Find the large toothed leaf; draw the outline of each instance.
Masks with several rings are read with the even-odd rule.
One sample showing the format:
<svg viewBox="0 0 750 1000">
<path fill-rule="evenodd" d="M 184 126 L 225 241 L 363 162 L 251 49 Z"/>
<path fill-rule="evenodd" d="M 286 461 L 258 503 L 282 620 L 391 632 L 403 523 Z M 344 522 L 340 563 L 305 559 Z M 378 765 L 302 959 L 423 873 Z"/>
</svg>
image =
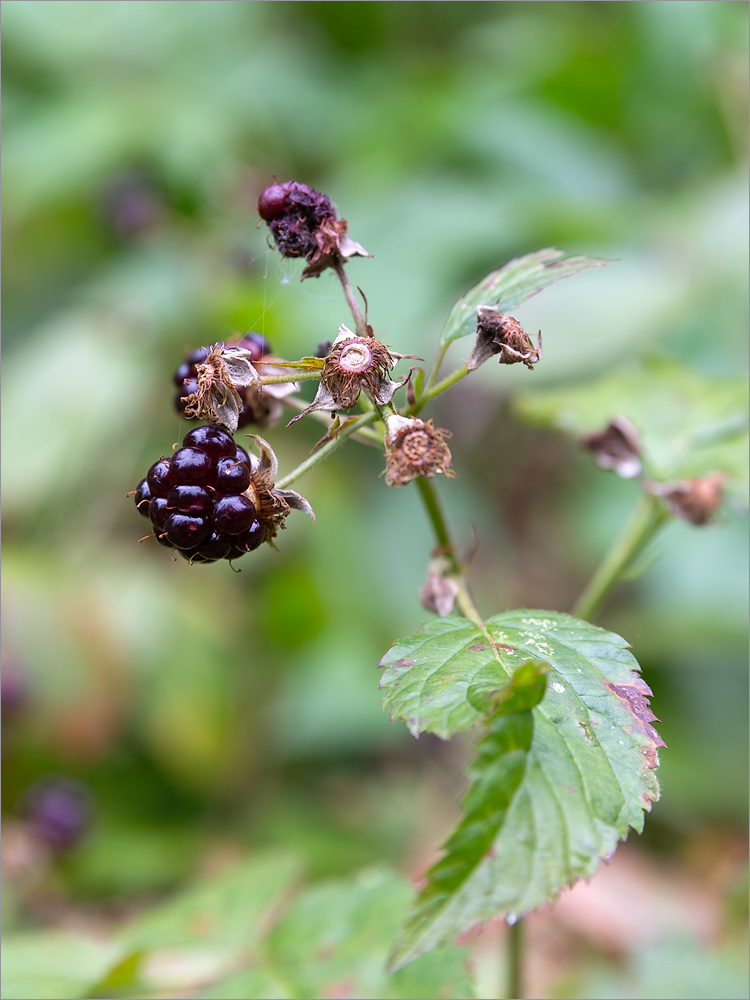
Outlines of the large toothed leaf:
<svg viewBox="0 0 750 1000">
<path fill-rule="evenodd" d="M 503 313 L 509 313 L 532 296 L 555 282 L 589 268 L 603 266 L 611 261 L 583 256 L 565 256 L 563 251 L 552 248 L 547 248 L 512 260 L 501 268 L 491 273 L 458 300 L 451 312 L 441 335 L 441 344 L 447 344 L 461 337 L 476 333 L 477 323 L 477 307 L 481 305 L 491 307 Z"/>
<path fill-rule="evenodd" d="M 383 704 L 393 717 L 405 720 L 414 734 L 427 730 L 444 737 L 490 719 L 471 772 L 473 782 L 465 801 L 466 816 L 446 844 L 444 857 L 432 870 L 391 957 L 394 968 L 494 917 L 528 912 L 555 898 L 562 888 L 593 874 L 601 858 L 609 856 L 630 828 L 642 830 L 645 809 L 658 797 L 657 748 L 663 745 L 651 724 L 650 691 L 640 677 L 637 663 L 622 638 L 569 616 L 553 612 L 520 611 L 501 614 L 486 622 L 495 652 L 481 631 L 465 619 L 446 618 L 429 621 L 417 634 L 396 644 L 383 660 Z M 548 666 L 546 693 L 535 707 L 514 704 L 514 690 L 520 683 L 519 667 L 540 676 L 540 660 Z M 495 715 L 505 696 L 514 713 Z"/>
<path fill-rule="evenodd" d="M 530 421 L 555 427 L 575 437 L 602 431 L 614 416 L 625 416 L 640 436 L 642 466 L 648 478 L 656 482 L 676 481 L 689 477 L 701 477 L 716 472 L 726 474 L 726 493 L 732 503 L 746 504 L 748 488 L 748 388 L 746 376 L 723 378 L 696 371 L 674 360 L 655 357 L 640 365 L 618 371 L 594 382 L 590 381 L 561 389 L 543 389 L 526 391 L 517 399 L 516 406 L 521 415 Z"/>
</svg>

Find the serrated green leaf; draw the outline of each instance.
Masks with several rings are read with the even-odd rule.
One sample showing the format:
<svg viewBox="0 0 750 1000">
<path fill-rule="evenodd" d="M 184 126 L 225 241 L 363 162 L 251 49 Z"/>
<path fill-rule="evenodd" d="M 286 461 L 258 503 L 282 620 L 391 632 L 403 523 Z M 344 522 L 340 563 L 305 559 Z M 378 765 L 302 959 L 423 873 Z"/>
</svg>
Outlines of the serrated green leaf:
<svg viewBox="0 0 750 1000">
<path fill-rule="evenodd" d="M 564 252 L 553 248 L 547 248 L 512 260 L 501 268 L 492 272 L 463 296 L 453 307 L 440 338 L 441 346 L 460 338 L 475 333 L 477 325 L 477 307 L 484 304 L 506 314 L 516 308 L 528 299 L 551 284 L 589 268 L 602 266 L 612 262 L 607 260 L 580 256 L 565 257 Z"/>
<path fill-rule="evenodd" d="M 515 400 L 516 411 L 527 420 L 557 428 L 576 438 L 605 428 L 613 416 L 620 415 L 629 419 L 640 435 L 644 473 L 654 482 L 666 482 L 718 472 L 727 474 L 726 492 L 732 501 L 746 504 L 748 487 L 748 385 L 746 377 L 722 378 L 695 371 L 672 359 L 652 358 L 637 367 L 620 370 L 600 380 L 558 389 L 526 391 Z"/>
<path fill-rule="evenodd" d="M 199 946 L 218 946 L 226 956 L 243 950 L 258 934 L 268 916 L 283 900 L 299 877 L 300 866 L 296 858 L 284 852 L 265 851 L 255 853 L 248 861 L 183 892 L 173 899 L 147 912 L 125 929 L 120 939 L 132 950 L 175 949 L 189 949 Z"/>
<path fill-rule="evenodd" d="M 63 1000 L 87 995 L 97 982 L 105 976 L 124 954 L 122 946 L 108 942 L 100 942 L 74 934 L 56 931 L 43 931 L 7 935 L 3 941 L 2 996 L 8 1000 L 42 1000 L 53 997 Z"/>
<path fill-rule="evenodd" d="M 306 889 L 284 915 L 269 937 L 265 953 L 271 967 L 283 971 L 284 980 L 293 985 L 293 996 L 298 998 L 348 996 L 384 1000 L 430 997 L 439 998 L 468 997 L 474 994 L 465 970 L 465 953 L 459 948 L 443 949 L 421 959 L 408 969 L 389 975 L 385 968 L 388 949 L 407 910 L 412 893 L 409 881 L 391 871 L 375 869 L 361 872 L 351 878 L 325 881 Z"/>
<path fill-rule="evenodd" d="M 508 706 L 523 710 L 493 717 L 472 769 L 473 782 L 465 801 L 466 816 L 445 846 L 446 854 L 432 871 L 394 950 L 391 963 L 396 969 L 436 945 L 454 939 L 475 925 L 505 914 L 521 915 L 554 898 L 564 887 L 593 874 L 601 858 L 608 856 L 631 828 L 641 831 L 645 812 L 658 796 L 657 748 L 663 744 L 650 723 L 655 720 L 647 702 L 651 692 L 640 677 L 638 665 L 622 638 L 562 613 L 520 610 L 499 615 L 486 622 L 498 658 L 479 629 L 462 618 L 443 618 L 430 621 L 415 636 L 397 643 L 383 660 L 383 704 L 393 718 L 405 719 L 413 732 L 430 731 L 444 738 L 485 719 L 477 692 L 508 689 L 509 678 L 522 666 L 539 684 L 539 660 L 550 666 L 544 699 L 529 710 L 520 695 L 520 674 L 506 697 Z"/>
</svg>

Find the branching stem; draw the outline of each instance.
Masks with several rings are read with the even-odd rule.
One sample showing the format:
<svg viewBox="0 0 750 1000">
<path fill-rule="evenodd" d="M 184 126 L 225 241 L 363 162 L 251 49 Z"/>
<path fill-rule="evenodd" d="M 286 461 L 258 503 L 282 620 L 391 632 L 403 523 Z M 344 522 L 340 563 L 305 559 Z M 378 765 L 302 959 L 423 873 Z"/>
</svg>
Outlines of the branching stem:
<svg viewBox="0 0 750 1000">
<path fill-rule="evenodd" d="M 429 382 L 427 388 L 414 404 L 405 411 L 408 415 L 417 414 L 429 402 L 448 389 L 469 374 L 468 366 L 464 365 L 441 381 L 431 386 Z"/>
<path fill-rule="evenodd" d="M 670 517 L 667 511 L 654 496 L 644 493 L 630 522 L 604 558 L 572 609 L 571 614 L 575 617 L 590 621 L 594 619 L 613 588 L 630 565 Z"/>
<path fill-rule="evenodd" d="M 375 410 L 364 414 L 349 423 L 345 423 L 332 439 L 322 446 L 283 478 L 277 481 L 276 486 L 282 489 L 286 488 L 325 458 L 348 438 L 377 419 L 378 415 Z"/>
</svg>

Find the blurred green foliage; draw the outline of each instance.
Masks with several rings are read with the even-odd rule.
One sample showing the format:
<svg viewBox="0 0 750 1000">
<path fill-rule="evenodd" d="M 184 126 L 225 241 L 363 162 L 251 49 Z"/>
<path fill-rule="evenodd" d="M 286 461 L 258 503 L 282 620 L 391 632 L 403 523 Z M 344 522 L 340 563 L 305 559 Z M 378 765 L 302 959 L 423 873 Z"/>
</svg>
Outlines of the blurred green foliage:
<svg viewBox="0 0 750 1000">
<path fill-rule="evenodd" d="M 386 491 L 377 452 L 349 444 L 299 484 L 319 515 L 316 526 L 294 514 L 278 543 L 240 561 L 241 573 L 171 561 L 168 552 L 135 542 L 143 528 L 126 493 L 187 428 L 171 409 L 172 375 L 185 350 L 253 327 L 283 356 L 310 354 L 348 318 L 332 275 L 299 284 L 299 265 L 279 262 L 256 223 L 256 196 L 273 178 L 298 178 L 328 192 L 374 259 L 351 262 L 350 279 L 364 289 L 375 330 L 395 349 L 432 360 L 440 330 L 457 296 L 512 256 L 547 246 L 620 261 L 546 291 L 517 312 L 527 329 L 544 330 L 545 359 L 534 372 L 486 364 L 427 413 L 452 431 L 456 480 L 438 485 L 464 548 L 479 540 L 471 577 L 483 614 L 526 605 L 566 611 L 629 514 L 637 487 L 600 471 L 565 438 L 521 423 L 510 396 L 593 378 L 657 353 L 711 375 L 732 376 L 747 368 L 747 5 L 731 2 L 576 3 L 277 3 L 8 0 L 3 5 L 3 300 L 5 381 L 3 397 L 3 666 L 26 692 L 5 725 L 3 807 L 10 823 L 19 821 L 23 793 L 40 775 L 68 774 L 92 789 L 97 818 L 81 846 L 57 862 L 13 869 L 4 903 L 10 930 L 60 922 L 59 906 L 91 908 L 114 919 L 184 881 L 222 852 L 284 844 L 299 853 L 310 877 L 339 876 L 373 862 L 420 866 L 450 827 L 460 786 L 460 750 L 413 740 L 380 712 L 375 664 L 393 639 L 412 632 L 425 615 L 417 597 L 433 542 L 412 490 Z M 652 687 L 666 750 L 660 774 L 663 796 L 646 825 L 642 849 L 676 854 L 690 868 L 692 839 L 710 830 L 745 831 L 747 813 L 746 518 L 730 506 L 714 528 L 669 527 L 645 576 L 620 588 L 600 621 L 629 639 Z M 320 430 L 309 421 L 267 432 L 285 473 L 307 455 Z M 449 358 L 464 361 L 471 346 L 460 340 Z"/>
</svg>

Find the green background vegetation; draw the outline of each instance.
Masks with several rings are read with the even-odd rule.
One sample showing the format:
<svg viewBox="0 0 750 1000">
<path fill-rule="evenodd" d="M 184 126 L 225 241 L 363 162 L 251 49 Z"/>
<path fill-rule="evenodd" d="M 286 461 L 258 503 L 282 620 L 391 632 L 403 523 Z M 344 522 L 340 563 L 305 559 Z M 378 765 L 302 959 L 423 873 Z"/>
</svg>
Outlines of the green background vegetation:
<svg viewBox="0 0 750 1000">
<path fill-rule="evenodd" d="M 517 312 L 527 329 L 543 329 L 545 356 L 534 372 L 488 364 L 427 412 L 453 433 L 455 480 L 437 483 L 465 551 L 480 542 L 472 563 L 472 586 L 485 616 L 516 606 L 568 610 L 636 501 L 637 487 L 598 470 L 567 438 L 520 423 L 512 404 L 529 388 L 568 386 L 653 356 L 668 356 L 720 377 L 747 369 L 747 4 L 734 2 L 558 3 L 6 2 L 3 31 L 3 667 L 27 686 L 26 705 L 4 725 L 3 809 L 9 829 L 22 832 L 19 802 L 32 781 L 48 773 L 74 777 L 91 789 L 96 815 L 86 839 L 63 861 L 9 867 L 5 931 L 118 921 L 231 859 L 268 847 L 290 848 L 312 880 L 388 861 L 407 874 L 422 869 L 454 821 L 466 748 L 412 737 L 381 714 L 375 666 L 394 638 L 412 633 L 425 616 L 417 597 L 433 542 L 413 489 L 387 490 L 377 451 L 350 443 L 298 483 L 319 522 L 292 513 L 276 553 L 266 546 L 237 565 L 191 566 L 139 538 L 144 528 L 126 494 L 187 429 L 172 410 L 172 374 L 187 349 L 252 329 L 265 333 L 280 356 L 311 355 L 348 317 L 333 275 L 299 283 L 299 264 L 279 261 L 256 224 L 256 195 L 273 179 L 298 178 L 328 193 L 374 260 L 352 260 L 347 272 L 366 294 L 375 331 L 396 350 L 432 360 L 439 331 L 455 299 L 493 267 L 545 245 L 619 261 L 549 289 Z M 619 852 L 654 909 L 653 872 L 667 873 L 658 898 L 674 905 L 648 938 L 618 930 L 612 946 L 599 931 L 546 915 L 531 973 L 538 988 L 556 996 L 741 996 L 746 936 L 747 682 L 746 516 L 730 506 L 708 530 L 671 524 L 644 576 L 619 588 L 598 622 L 627 637 L 653 691 L 665 743 L 660 774 L 663 793 L 639 841 Z M 307 455 L 320 431 L 310 420 L 267 432 L 285 473 Z M 478 943 L 475 956 L 480 995 L 493 996 L 496 956 Z M 710 929 L 678 914 L 688 886 Z M 459 340 L 449 358 L 465 361 L 471 344 Z"/>
</svg>

